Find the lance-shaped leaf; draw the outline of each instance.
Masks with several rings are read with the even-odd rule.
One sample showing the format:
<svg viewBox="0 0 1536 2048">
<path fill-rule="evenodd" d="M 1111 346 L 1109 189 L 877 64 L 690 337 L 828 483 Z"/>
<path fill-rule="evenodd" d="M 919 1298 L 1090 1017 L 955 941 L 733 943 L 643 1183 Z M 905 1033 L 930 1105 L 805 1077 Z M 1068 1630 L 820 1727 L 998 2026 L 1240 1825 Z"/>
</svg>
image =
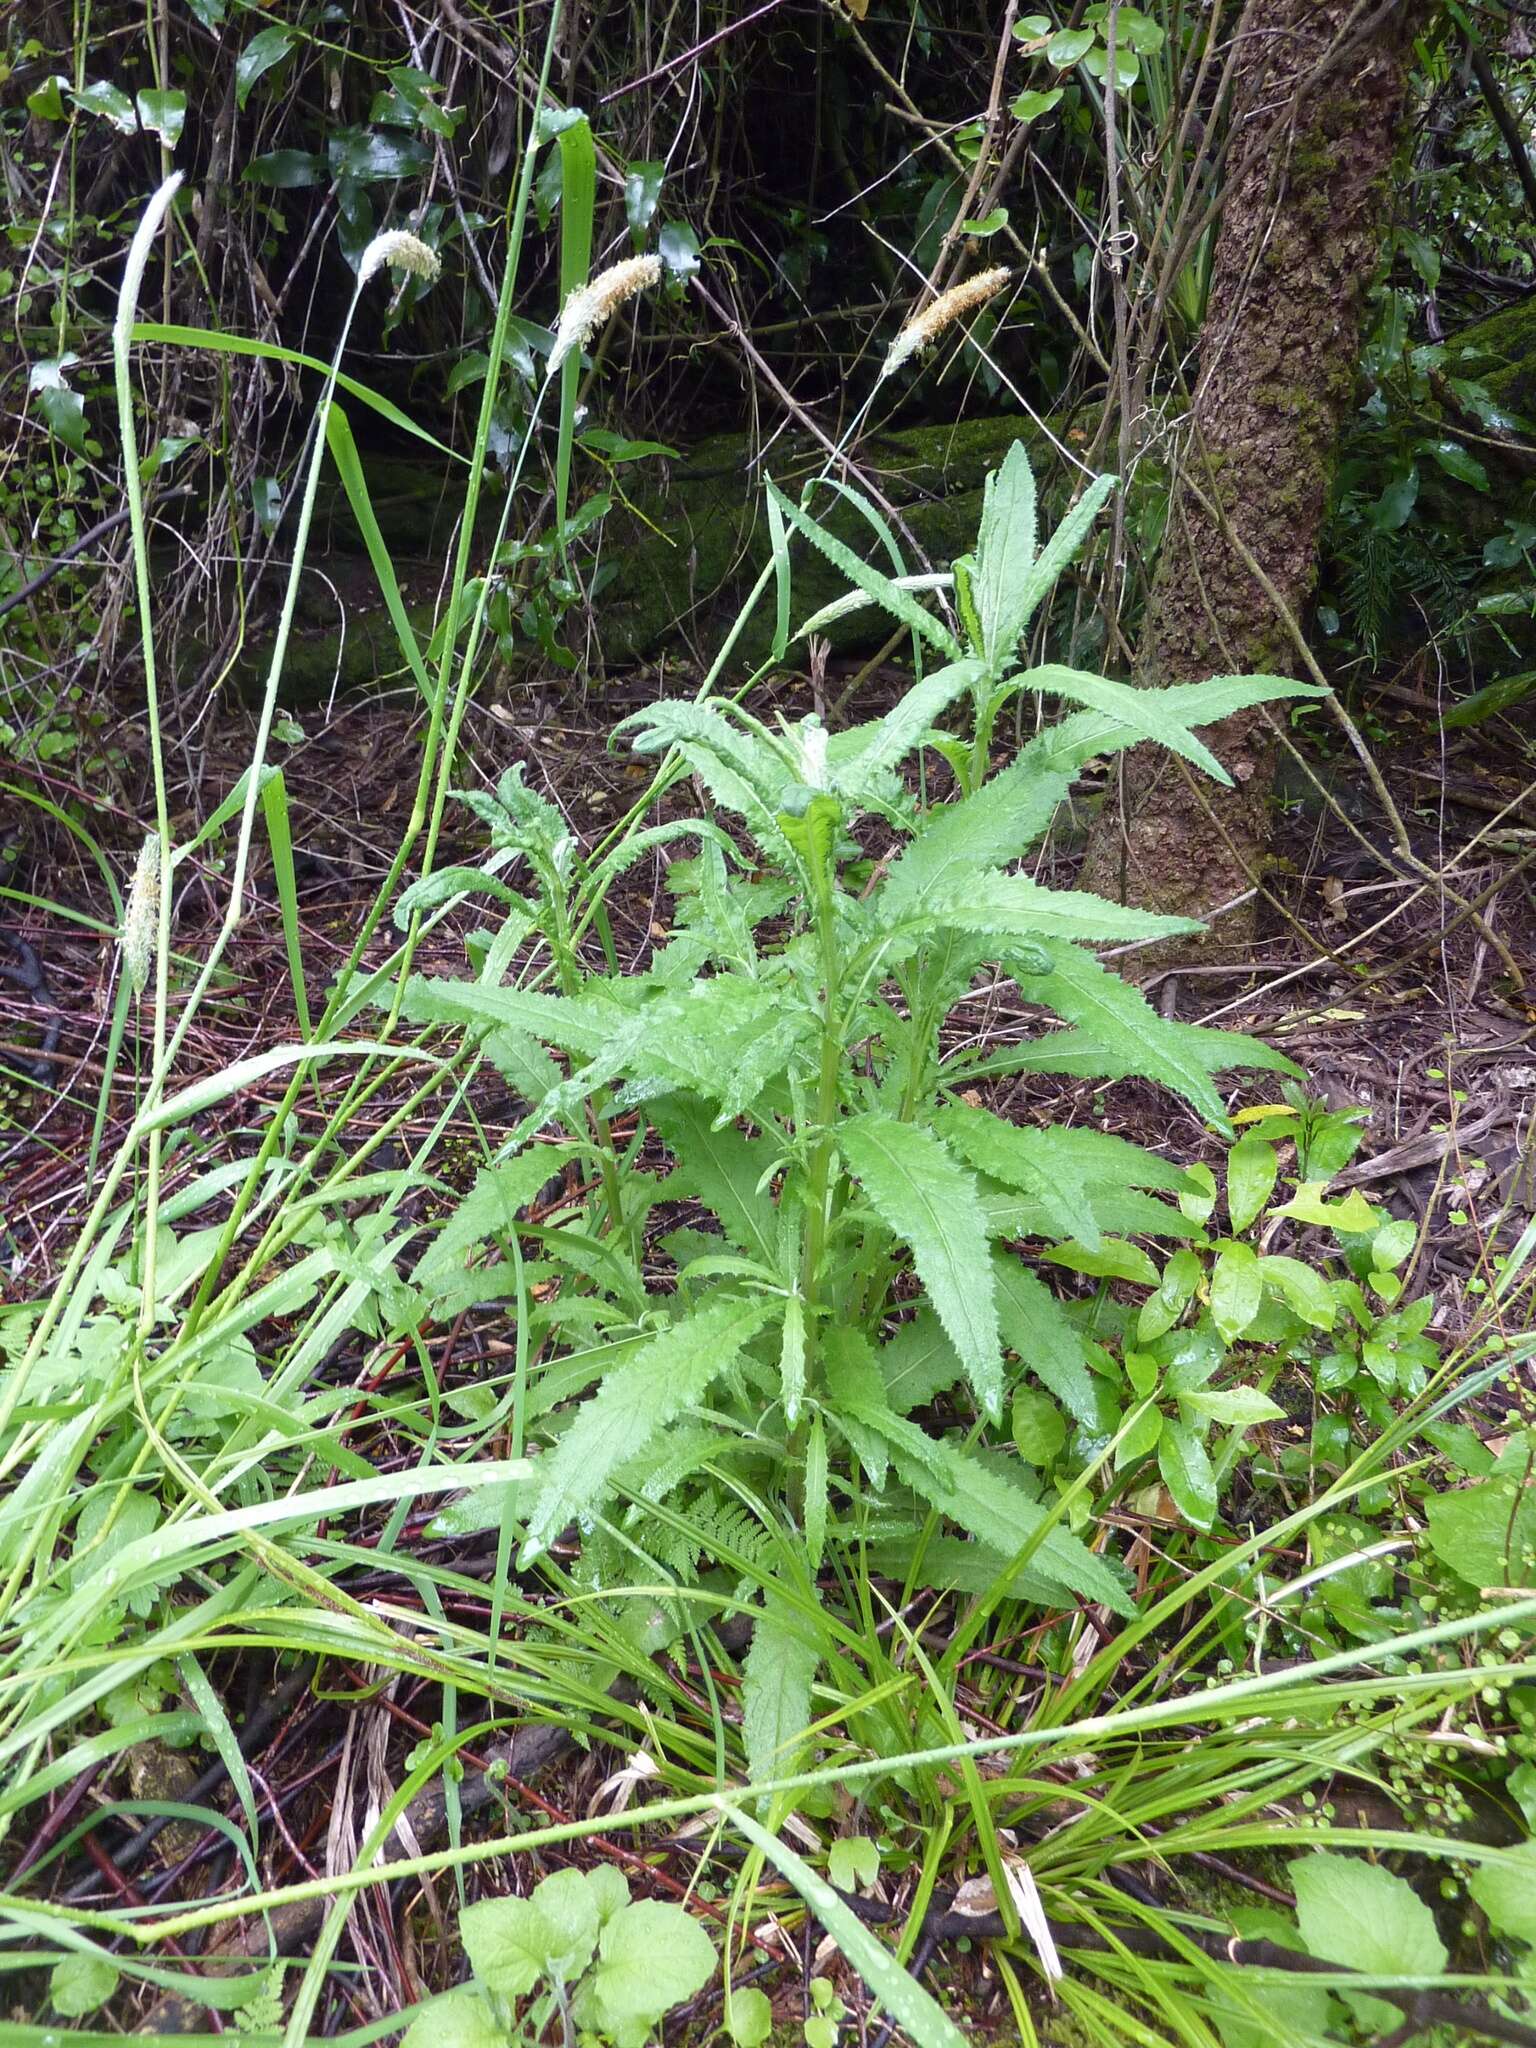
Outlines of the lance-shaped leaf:
<svg viewBox="0 0 1536 2048">
<path fill-rule="evenodd" d="M 1167 688 L 1135 687 L 1059 664 L 1046 664 L 1021 675 L 1023 687 L 1070 699 L 1111 716 L 1146 739 L 1156 741 L 1195 764 L 1223 785 L 1231 786 L 1231 778 L 1218 759 L 1190 729 L 1192 725 L 1214 722 L 1238 709 L 1280 698 L 1320 694 L 1319 687 L 1273 676 L 1221 677 L 1205 683 Z"/>
<path fill-rule="evenodd" d="M 771 1596 L 768 1605 L 755 1621 L 753 1639 L 743 1670 L 742 1729 L 750 1778 L 757 1780 L 786 1776 L 796 1768 L 798 1747 L 811 1718 L 811 1690 L 822 1652 L 812 1631 L 785 1601 Z"/>
<path fill-rule="evenodd" d="M 795 505 L 770 481 L 766 487 L 788 524 L 805 537 L 855 586 L 894 617 L 924 638 L 950 660 L 958 660 L 962 651 L 951 633 L 907 591 L 868 564 L 827 529 Z"/>
<path fill-rule="evenodd" d="M 1000 675 L 1014 659 L 1030 610 L 1030 574 L 1036 552 L 1036 494 L 1033 473 L 1023 443 L 1015 441 L 997 470 L 986 478 L 978 539 L 974 593 L 982 629 L 984 655 L 992 675 Z"/>
<path fill-rule="evenodd" d="M 857 801 L 862 800 L 883 772 L 898 765 L 924 737 L 937 717 L 965 690 L 974 686 L 987 673 L 982 662 L 965 658 L 937 670 L 906 691 L 897 704 L 880 720 L 833 737 L 828 747 L 828 761 L 836 789 Z"/>
<path fill-rule="evenodd" d="M 983 1405 L 994 1418 L 1000 1413 L 1002 1394 L 1001 1342 L 984 1217 L 975 1180 L 932 1133 L 876 1111 L 847 1120 L 837 1131 L 842 1155 L 880 1218 L 912 1251 L 917 1271 Z"/>
<path fill-rule="evenodd" d="M 1056 891 L 1021 875 L 982 874 L 965 883 L 954 881 L 934 888 L 912 914 L 923 922 L 1001 938 L 1055 937 L 1087 942 L 1136 941 L 1199 931 L 1199 921 L 1147 912 L 1133 905 L 1118 904 L 1084 890 Z"/>
<path fill-rule="evenodd" d="M 580 1411 L 555 1448 L 536 1463 L 537 1485 L 521 1556 L 524 1566 L 538 1557 L 571 1521 L 597 1508 L 617 1465 L 641 1452 L 723 1372 L 768 1319 L 773 1305 L 765 1300 L 723 1297 L 711 1301 L 660 1334 L 610 1376 Z"/>
<path fill-rule="evenodd" d="M 1008 1053 L 1008 1069 L 1074 1073 L 1109 1079 L 1138 1074 L 1175 1089 L 1219 1129 L 1227 1129 L 1226 1110 L 1211 1078 L 1214 1073 L 1246 1066 L 1267 1067 L 1297 1075 L 1295 1064 L 1257 1040 L 1239 1034 L 1219 1032 L 1164 1019 L 1137 990 L 1077 947 L 1049 939 L 1039 941 L 1054 963 L 1048 975 L 1027 974 L 1021 984 L 1030 999 L 1041 1001 L 1080 1029 L 1046 1035 Z"/>
</svg>

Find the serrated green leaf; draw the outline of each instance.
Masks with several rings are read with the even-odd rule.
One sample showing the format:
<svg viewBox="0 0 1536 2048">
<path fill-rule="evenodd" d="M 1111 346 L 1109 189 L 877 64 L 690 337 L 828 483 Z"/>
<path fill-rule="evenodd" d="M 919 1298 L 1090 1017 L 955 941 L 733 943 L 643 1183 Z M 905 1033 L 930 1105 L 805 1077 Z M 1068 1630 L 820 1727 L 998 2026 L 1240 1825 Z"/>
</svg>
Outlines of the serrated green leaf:
<svg viewBox="0 0 1536 2048">
<path fill-rule="evenodd" d="M 537 1479 L 522 1556 L 525 1566 L 542 1553 L 569 1523 L 597 1505 L 617 1464 L 640 1453 L 725 1370 L 768 1319 L 772 1306 L 760 1299 L 713 1298 L 649 1342 L 640 1353 L 609 1375 L 596 1395 L 586 1402 L 556 1446 L 537 1462 Z"/>
<path fill-rule="evenodd" d="M 1045 830 L 1084 762 L 1133 742 L 1135 736 L 1112 719 L 1087 711 L 1070 716 L 1031 738 L 1013 761 L 968 798 L 928 809 L 917 835 L 893 863 L 878 898 L 882 912 L 890 916 L 919 905 L 931 891 L 987 868 L 1003 866 L 1021 856 Z"/>
<path fill-rule="evenodd" d="M 1090 1423 L 1095 1415 L 1094 1388 L 1084 1359 L 1083 1342 L 1059 1302 L 1031 1268 L 1014 1253 L 994 1248 L 992 1259 L 1003 1342 L 1079 1422 Z"/>
<path fill-rule="evenodd" d="M 845 1393 L 841 1398 L 859 1424 L 878 1433 L 888 1445 L 893 1462 L 904 1482 L 1011 1565 L 1033 1545 L 1028 1567 L 1037 1581 L 1042 1579 L 1082 1597 L 1106 1603 L 1121 1614 L 1134 1611 L 1123 1582 L 1085 1545 L 1060 1527 L 1049 1512 L 988 1465 L 927 1434 L 914 1423 L 891 1413 L 882 1402 Z"/>
<path fill-rule="evenodd" d="M 831 749 L 833 786 L 856 802 L 864 801 L 877 786 L 877 777 L 898 765 L 924 738 L 932 724 L 962 692 L 973 687 L 986 673 L 982 662 L 965 657 L 936 670 L 908 689 L 887 716 L 847 736 L 849 746 Z"/>
<path fill-rule="evenodd" d="M 977 567 L 973 589 L 982 627 L 984 656 L 993 675 L 1000 676 L 1015 659 L 1026 621 L 1027 579 L 1036 554 L 1036 493 L 1034 475 L 1023 443 L 1015 440 L 997 469 L 986 477 L 977 544 Z"/>
<path fill-rule="evenodd" d="M 785 1299 L 780 1362 L 781 1395 L 786 1420 L 792 1429 L 797 1424 L 805 1389 L 805 1322 L 803 1301 L 797 1293 L 792 1293 Z"/>
<path fill-rule="evenodd" d="M 837 1138 L 847 1164 L 883 1223 L 912 1250 L 916 1269 L 985 1409 L 995 1417 L 1000 1410 L 1002 1391 L 1001 1344 L 985 1226 L 974 1181 L 933 1134 L 879 1112 L 869 1112 L 840 1124 Z"/>
<path fill-rule="evenodd" d="M 1051 973 L 1022 983 L 1029 998 L 1044 1003 L 1080 1029 L 1076 1032 L 1048 1034 L 1009 1054 L 1010 1068 L 1077 1073 L 1107 1078 L 1136 1074 L 1174 1089 L 1218 1128 L 1226 1128 L 1226 1109 L 1210 1078 L 1215 1073 L 1242 1066 L 1269 1066 L 1296 1073 L 1293 1063 L 1252 1038 L 1202 1029 L 1161 1017 L 1137 990 L 1080 949 L 1059 941 L 1041 940 L 1052 959 Z"/>
<path fill-rule="evenodd" d="M 752 1644 L 743 1667 L 742 1728 L 749 1777 L 759 1780 L 788 1775 L 795 1769 L 801 1740 L 811 1718 L 811 1689 L 823 1652 L 811 1628 L 786 1603 L 770 1598 L 770 1603 L 754 1621 Z"/>
<path fill-rule="evenodd" d="M 612 1019 L 594 1007 L 555 996 L 449 978 L 413 976 L 407 981 L 401 1012 L 411 1022 L 489 1026 L 510 1029 L 586 1056 L 598 1053 L 612 1033 Z"/>
<path fill-rule="evenodd" d="M 948 1390 L 965 1375 L 959 1356 L 933 1310 L 924 1305 L 912 1319 L 902 1324 L 877 1355 L 889 1405 L 896 1413 L 904 1415 L 929 1404 L 937 1394 Z"/>
<path fill-rule="evenodd" d="M 979 1171 L 1008 1186 L 1019 1188 L 1037 1200 L 1049 1230 L 1055 1235 L 1078 1239 L 1091 1247 L 1098 1244 L 1100 1232 L 1082 1183 L 1059 1177 L 1045 1167 L 1031 1141 L 1043 1133 L 1010 1125 L 986 1110 L 954 1102 L 935 1113 L 933 1126 L 951 1149 Z"/>
<path fill-rule="evenodd" d="M 574 1152 L 569 1145 L 537 1146 L 504 1162 L 481 1168 L 468 1194 L 464 1196 L 418 1260 L 412 1274 L 412 1284 L 429 1293 L 460 1275 L 469 1252 L 515 1232 L 517 1211 L 529 1204 Z"/>
<path fill-rule="evenodd" d="M 1052 533 L 1027 573 L 1016 605 L 1020 636 L 1039 605 L 1049 594 L 1060 576 L 1077 554 L 1099 512 L 1118 481 L 1115 476 L 1103 476 L 1094 480 Z"/>
<path fill-rule="evenodd" d="M 1199 921 L 1164 916 L 1100 898 L 1085 890 L 1056 891 L 1021 875 L 974 874 L 968 882 L 934 887 L 916 912 L 924 919 L 981 935 L 1009 938 L 1054 937 L 1083 942 L 1133 941 L 1199 931 Z"/>
<path fill-rule="evenodd" d="M 676 1161 L 668 1185 L 693 1194 L 714 1213 L 731 1242 L 773 1270 L 777 1265 L 777 1215 L 771 1196 L 760 1187 L 773 1158 L 765 1140 L 748 1138 L 730 1124 L 717 1129 L 703 1106 L 684 1093 L 654 1099 L 648 1112 Z"/>
<path fill-rule="evenodd" d="M 849 582 L 932 645 L 950 661 L 960 661 L 963 651 L 947 628 L 895 582 L 863 561 L 855 552 L 786 497 L 770 480 L 766 487 L 787 523 L 809 540 Z"/>
<path fill-rule="evenodd" d="M 804 1531 L 808 1560 L 813 1574 L 819 1572 L 823 1558 L 828 1518 L 828 1464 L 825 1428 L 820 1412 L 812 1416 L 806 1444 L 804 1482 Z"/>
</svg>

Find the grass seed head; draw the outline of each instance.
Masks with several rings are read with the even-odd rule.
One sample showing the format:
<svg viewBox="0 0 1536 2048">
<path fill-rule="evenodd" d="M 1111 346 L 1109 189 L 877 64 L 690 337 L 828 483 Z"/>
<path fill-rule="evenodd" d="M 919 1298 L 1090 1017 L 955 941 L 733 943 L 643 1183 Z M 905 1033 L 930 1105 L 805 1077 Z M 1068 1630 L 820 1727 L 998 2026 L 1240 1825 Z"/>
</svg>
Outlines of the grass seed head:
<svg viewBox="0 0 1536 2048">
<path fill-rule="evenodd" d="M 620 305 L 641 291 L 653 287 L 662 279 L 662 264 L 655 255 L 628 258 L 604 270 L 584 286 L 572 291 L 563 307 L 549 364 L 549 375 L 553 375 L 573 351 L 583 348 Z"/>
<path fill-rule="evenodd" d="M 906 362 L 930 348 L 951 324 L 980 307 L 1002 290 L 1011 275 L 1006 267 L 999 266 L 979 273 L 943 293 L 922 311 L 907 321 L 891 345 L 880 373 L 882 381 Z"/>
<path fill-rule="evenodd" d="M 125 909 L 122 938 L 124 964 L 135 997 L 143 996 L 153 956 L 159 916 L 161 881 L 160 839 L 158 833 L 151 832 L 144 840 L 137 861 Z"/>
<path fill-rule="evenodd" d="M 386 267 L 406 272 L 434 283 L 440 274 L 441 264 L 436 252 L 417 236 L 405 230 L 392 230 L 376 236 L 365 249 L 358 270 L 358 284 L 360 291 L 379 270 Z"/>
</svg>

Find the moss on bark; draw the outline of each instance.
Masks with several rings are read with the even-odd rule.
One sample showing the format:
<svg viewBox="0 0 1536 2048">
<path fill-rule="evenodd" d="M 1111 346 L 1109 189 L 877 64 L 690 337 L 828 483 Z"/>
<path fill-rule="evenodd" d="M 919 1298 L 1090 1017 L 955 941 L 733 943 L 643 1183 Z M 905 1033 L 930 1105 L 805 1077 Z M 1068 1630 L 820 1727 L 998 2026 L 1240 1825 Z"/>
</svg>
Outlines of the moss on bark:
<svg viewBox="0 0 1536 2048">
<path fill-rule="evenodd" d="M 1219 673 L 1295 672 L 1295 653 L 1278 611 L 1228 538 L 1229 531 L 1250 551 L 1294 617 L 1302 617 L 1316 577 L 1319 538 L 1340 428 L 1352 397 L 1365 295 L 1379 248 L 1384 185 L 1404 104 L 1406 63 L 1420 3 L 1374 12 L 1364 28 L 1349 0 L 1281 0 L 1258 13 L 1234 96 L 1232 147 L 1185 472 L 1213 509 L 1186 488 L 1175 498 L 1138 662 L 1143 682 L 1188 682 Z M 1118 801 L 1106 805 L 1091 840 L 1085 880 L 1103 894 L 1182 914 L 1205 915 L 1251 890 L 1267 849 L 1275 744 L 1262 710 L 1227 719 L 1208 736 L 1235 784 L 1226 791 L 1151 748 L 1138 749 L 1125 760 Z M 1253 927 L 1251 898 L 1242 911 L 1222 921 L 1220 944 L 1247 946 Z"/>
</svg>

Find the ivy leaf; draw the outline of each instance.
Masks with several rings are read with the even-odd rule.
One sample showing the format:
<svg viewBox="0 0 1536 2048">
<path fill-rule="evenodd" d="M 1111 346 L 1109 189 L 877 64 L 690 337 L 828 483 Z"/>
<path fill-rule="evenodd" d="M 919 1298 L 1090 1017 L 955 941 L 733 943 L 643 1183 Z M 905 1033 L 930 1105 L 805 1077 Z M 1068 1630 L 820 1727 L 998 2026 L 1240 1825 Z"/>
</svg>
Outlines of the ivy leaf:
<svg viewBox="0 0 1536 2048">
<path fill-rule="evenodd" d="M 1365 1972 L 1388 1976 L 1424 1976 L 1444 1971 L 1448 1953 L 1438 1934 L 1433 1914 L 1405 1880 L 1379 1866 L 1353 1857 L 1319 1851 L 1292 1864 L 1288 1872 L 1296 1898 L 1298 1927 L 1308 1950 L 1315 1958 Z M 1343 1993 L 1361 2026 L 1375 2034 L 1395 2030 L 1401 2023 L 1400 2010 L 1366 1993 Z"/>
<path fill-rule="evenodd" d="M 686 223 L 668 222 L 661 227 L 658 237 L 658 253 L 671 278 L 682 280 L 695 275 L 701 267 L 700 248 L 696 232 Z"/>
<path fill-rule="evenodd" d="M 107 81 L 97 81 L 88 84 L 79 91 L 71 91 L 70 98 L 84 111 L 105 119 L 123 134 L 132 135 L 137 132 L 138 122 L 133 104 L 121 89 Z"/>
<path fill-rule="evenodd" d="M 1095 38 L 1092 28 L 1063 29 L 1052 37 L 1046 48 L 1047 61 L 1059 69 L 1069 68 L 1077 64 L 1093 46 Z"/>
<path fill-rule="evenodd" d="M 56 121 L 63 119 L 64 111 L 62 94 L 69 88 L 69 79 L 63 74 L 52 74 L 26 96 L 26 105 L 29 113 L 39 120 Z"/>
<path fill-rule="evenodd" d="M 1025 124 L 1041 118 L 1056 107 L 1063 96 L 1063 89 L 1058 87 L 1047 90 L 1027 90 L 1020 92 L 1010 104 L 1010 111 L 1015 119 Z"/>
<path fill-rule="evenodd" d="M 282 62 L 293 48 L 293 39 L 284 28 L 273 25 L 259 31 L 243 49 L 236 63 L 235 80 L 237 105 L 243 112 L 253 87 L 264 74 Z"/>
<path fill-rule="evenodd" d="M 136 104 L 139 123 L 145 131 L 159 136 L 167 148 L 173 150 L 183 131 L 187 108 L 187 94 L 179 89 L 146 89 L 137 93 Z"/>
<path fill-rule="evenodd" d="M 880 1112 L 870 1112 L 842 1123 L 837 1134 L 844 1157 L 882 1222 L 912 1250 L 917 1271 L 983 1405 L 995 1419 L 1000 1412 L 1002 1393 L 1001 1340 L 985 1221 L 975 1182 L 934 1134 Z"/>
</svg>

